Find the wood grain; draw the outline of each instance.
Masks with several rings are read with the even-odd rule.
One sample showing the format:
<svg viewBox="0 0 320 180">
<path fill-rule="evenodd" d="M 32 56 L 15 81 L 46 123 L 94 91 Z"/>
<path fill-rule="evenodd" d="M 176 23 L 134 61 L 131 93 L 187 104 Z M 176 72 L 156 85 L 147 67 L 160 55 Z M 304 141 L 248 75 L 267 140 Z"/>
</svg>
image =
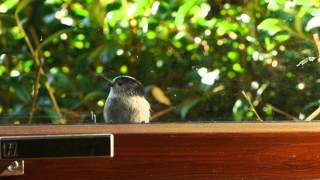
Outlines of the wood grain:
<svg viewBox="0 0 320 180">
<path fill-rule="evenodd" d="M 170 133 L 174 134 L 181 133 L 277 133 L 300 132 L 320 132 L 320 123 L 316 122 L 279 122 L 257 123 L 251 122 L 253 123 L 176 123 L 154 124 L 101 124 L 79 125 L 27 125 L 5 126 L 0 126 L 0 135 L 12 135 L 45 134 L 62 134 L 69 133 L 73 134 L 82 133 L 104 133 L 106 132 L 118 134 L 134 134 L 157 133 Z"/>
<path fill-rule="evenodd" d="M 257 125 L 255 131 L 242 131 L 238 124 L 219 124 L 217 129 L 216 124 L 188 125 L 181 125 L 173 124 L 164 126 L 154 125 L 103 125 L 87 126 L 83 125 L 71 126 L 13 126 L 0 127 L 0 135 L 44 134 L 104 133 L 111 132 L 115 134 L 115 158 L 48 159 L 25 160 L 25 176 L 9 179 L 242 179 L 258 179 L 316 179 L 320 177 L 320 126 L 316 123 L 296 123 L 290 125 L 283 126 L 279 123 L 262 125 Z M 254 128 L 254 124 L 240 124 L 245 129 Z M 197 130 L 192 128 L 205 128 Z M 285 129 L 280 132 L 280 127 Z M 165 128 L 160 130 L 159 127 Z"/>
</svg>

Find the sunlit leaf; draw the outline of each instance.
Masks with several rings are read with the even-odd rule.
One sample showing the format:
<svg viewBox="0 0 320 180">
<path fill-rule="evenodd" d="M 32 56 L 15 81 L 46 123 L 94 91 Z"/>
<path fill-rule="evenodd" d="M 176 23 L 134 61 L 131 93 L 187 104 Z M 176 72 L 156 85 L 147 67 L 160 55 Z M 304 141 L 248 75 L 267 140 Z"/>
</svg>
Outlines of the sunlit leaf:
<svg viewBox="0 0 320 180">
<path fill-rule="evenodd" d="M 272 18 L 268 18 L 263 21 L 257 26 L 258 30 L 262 30 L 266 31 L 271 35 L 277 34 L 276 33 L 285 30 L 282 27 L 282 23 L 280 19 Z"/>
<path fill-rule="evenodd" d="M 234 62 L 239 59 L 239 53 L 235 51 L 231 51 L 227 53 L 227 57 L 233 61 Z"/>
<path fill-rule="evenodd" d="M 135 2 L 137 7 L 135 12 L 134 15 L 137 16 L 144 15 L 144 14 L 149 7 L 150 9 L 154 1 L 148 0 L 136 0 Z"/>
<path fill-rule="evenodd" d="M 234 63 L 232 67 L 233 69 L 233 70 L 240 73 L 244 72 L 244 70 L 240 64 L 239 63 L 235 63 L 235 65 Z"/>
<path fill-rule="evenodd" d="M 152 88 L 152 92 L 151 90 L 153 96 L 159 103 L 169 106 L 171 105 L 171 101 L 170 100 L 164 93 L 161 88 L 157 87 L 158 86 L 153 86 Z"/>
<path fill-rule="evenodd" d="M 310 30 L 315 28 L 320 27 L 320 16 L 316 16 L 312 18 L 308 21 L 308 22 L 305 28 L 307 30 L 305 31 L 310 31 Z"/>
<path fill-rule="evenodd" d="M 5 66 L 1 65 L 0 66 L 0 77 L 4 74 L 7 69 Z"/>
<path fill-rule="evenodd" d="M 281 43 L 287 41 L 290 37 L 290 35 L 288 34 L 279 34 L 281 35 L 276 35 L 274 38 L 275 40 Z"/>
<path fill-rule="evenodd" d="M 119 9 L 113 10 L 107 13 L 106 19 L 105 19 L 108 24 L 112 27 L 113 27 L 122 20 L 127 20 L 127 13 L 125 8 L 123 4 L 122 4 Z"/>
<path fill-rule="evenodd" d="M 155 39 L 156 37 L 156 33 L 152 31 L 148 31 L 147 36 L 148 39 Z"/>
<path fill-rule="evenodd" d="M 191 9 L 194 4 L 197 3 L 197 0 L 186 0 L 179 8 L 177 12 L 176 18 L 175 19 L 175 23 L 177 27 L 181 26 L 184 22 L 185 17 L 190 9 Z"/>
<path fill-rule="evenodd" d="M 320 16 L 320 9 L 318 8 L 309 8 L 311 7 L 307 8 L 308 12 L 313 16 Z"/>
<path fill-rule="evenodd" d="M 11 33 L 14 38 L 14 39 L 19 40 L 17 39 L 22 39 L 23 37 L 23 35 L 21 34 L 18 26 L 16 26 L 11 29 Z"/>
<path fill-rule="evenodd" d="M 226 21 L 222 21 L 218 23 L 217 26 L 218 27 L 216 33 L 217 31 L 217 35 L 220 36 L 222 36 L 227 33 L 231 31 L 236 31 L 238 27 L 237 24 L 236 24 L 232 22 Z"/>
<path fill-rule="evenodd" d="M 84 9 L 82 5 L 79 3 L 73 3 L 71 7 L 72 10 L 76 12 L 74 13 L 80 16 L 83 16 L 84 17 L 89 15 L 88 11 Z"/>
<path fill-rule="evenodd" d="M 6 12 L 15 6 L 19 1 L 17 0 L 5 0 L 1 5 L 0 3 L 1 10 L 2 12 L 0 13 L 4 13 Z"/>
<path fill-rule="evenodd" d="M 265 40 L 265 44 L 267 51 L 271 51 L 273 48 L 274 50 L 274 48 L 276 45 L 274 42 L 273 43 L 269 37 L 266 37 Z"/>
<path fill-rule="evenodd" d="M 278 2 L 277 4 L 277 0 L 269 0 L 268 3 L 268 9 L 274 11 L 278 10 L 280 8 Z"/>
<path fill-rule="evenodd" d="M 313 0 L 293 0 L 294 3 L 298 5 L 307 6 L 312 6 L 313 4 Z"/>
<path fill-rule="evenodd" d="M 128 67 L 126 65 L 122 65 L 120 68 L 120 72 L 123 74 L 126 74 L 128 71 Z"/>
</svg>

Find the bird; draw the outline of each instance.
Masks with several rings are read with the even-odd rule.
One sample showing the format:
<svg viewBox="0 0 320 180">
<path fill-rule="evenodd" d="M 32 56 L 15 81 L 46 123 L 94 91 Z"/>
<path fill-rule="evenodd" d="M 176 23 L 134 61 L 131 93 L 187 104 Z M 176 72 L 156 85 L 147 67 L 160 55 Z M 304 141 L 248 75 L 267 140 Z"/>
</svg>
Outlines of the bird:
<svg viewBox="0 0 320 180">
<path fill-rule="evenodd" d="M 103 113 L 105 122 L 108 123 L 149 123 L 150 119 L 150 104 L 146 99 L 144 95 L 144 88 L 141 82 L 134 78 L 130 76 L 119 76 L 110 81 L 110 79 L 108 84 L 110 88 L 109 94 L 105 103 Z"/>
</svg>

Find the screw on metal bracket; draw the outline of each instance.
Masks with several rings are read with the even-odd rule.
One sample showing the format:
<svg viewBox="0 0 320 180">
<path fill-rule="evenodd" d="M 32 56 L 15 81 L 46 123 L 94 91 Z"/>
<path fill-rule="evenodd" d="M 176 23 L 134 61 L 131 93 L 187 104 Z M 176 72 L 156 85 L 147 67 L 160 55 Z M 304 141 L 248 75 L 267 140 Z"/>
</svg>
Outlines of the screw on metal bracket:
<svg viewBox="0 0 320 180">
<path fill-rule="evenodd" d="M 19 176 L 24 175 L 24 160 L 18 160 L 11 162 L 11 164 L 5 169 L 0 173 L 0 177 L 13 176 Z"/>
</svg>

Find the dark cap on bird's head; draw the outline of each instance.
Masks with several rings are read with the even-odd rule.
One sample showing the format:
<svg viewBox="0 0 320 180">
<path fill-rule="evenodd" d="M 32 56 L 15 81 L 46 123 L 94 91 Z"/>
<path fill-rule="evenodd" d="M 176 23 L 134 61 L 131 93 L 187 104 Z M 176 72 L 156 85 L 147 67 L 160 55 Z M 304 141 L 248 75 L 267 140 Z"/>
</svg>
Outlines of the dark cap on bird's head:
<svg viewBox="0 0 320 180">
<path fill-rule="evenodd" d="M 133 96 L 144 96 L 144 88 L 142 84 L 137 80 L 134 78 L 130 76 L 118 76 L 111 81 L 109 85 L 110 86 L 113 93 L 120 95 Z"/>
</svg>

